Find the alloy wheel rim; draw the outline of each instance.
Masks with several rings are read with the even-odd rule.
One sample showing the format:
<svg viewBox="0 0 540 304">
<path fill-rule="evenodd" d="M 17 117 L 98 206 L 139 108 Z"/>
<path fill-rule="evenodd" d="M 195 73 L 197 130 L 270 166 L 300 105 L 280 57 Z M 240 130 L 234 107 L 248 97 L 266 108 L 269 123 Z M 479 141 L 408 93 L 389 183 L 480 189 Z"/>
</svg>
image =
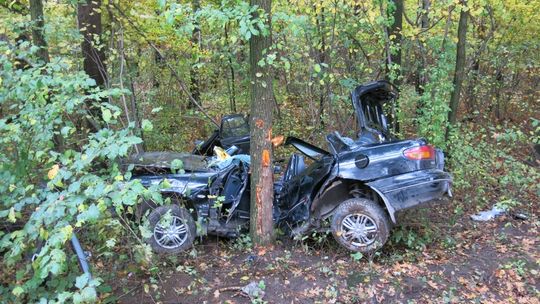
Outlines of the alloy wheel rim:
<svg viewBox="0 0 540 304">
<path fill-rule="evenodd" d="M 351 245 L 355 247 L 363 247 L 368 246 L 375 242 L 378 233 L 378 229 L 377 225 L 374 220 L 370 217 L 364 214 L 357 213 L 347 215 L 342 221 L 341 224 L 342 239 Z"/>
<path fill-rule="evenodd" d="M 172 216 L 171 221 L 169 226 L 163 226 L 159 223 L 155 225 L 153 233 L 154 238 L 159 245 L 164 248 L 170 249 L 174 249 L 179 247 L 183 245 L 186 241 L 188 236 L 188 231 L 187 226 L 184 220 L 177 216 Z"/>
</svg>

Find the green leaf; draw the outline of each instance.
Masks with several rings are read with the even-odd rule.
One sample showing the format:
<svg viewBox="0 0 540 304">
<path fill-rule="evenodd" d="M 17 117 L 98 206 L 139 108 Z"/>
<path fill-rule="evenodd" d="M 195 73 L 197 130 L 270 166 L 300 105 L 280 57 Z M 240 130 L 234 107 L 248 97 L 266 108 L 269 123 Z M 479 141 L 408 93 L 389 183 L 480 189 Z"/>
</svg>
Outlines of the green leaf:
<svg viewBox="0 0 540 304">
<path fill-rule="evenodd" d="M 153 123 L 146 119 L 143 119 L 141 124 L 141 128 L 146 132 L 149 132 L 153 130 Z"/>
<path fill-rule="evenodd" d="M 94 303 L 97 299 L 97 295 L 96 291 L 94 287 L 86 287 L 79 292 L 74 294 L 73 297 L 73 302 L 77 304 L 82 303 Z"/>
<path fill-rule="evenodd" d="M 20 286 L 18 286 L 16 287 L 12 290 L 12 292 L 16 297 L 18 297 L 22 294 L 24 293 L 24 289 Z"/>
<path fill-rule="evenodd" d="M 316 73 L 320 73 L 321 71 L 321 66 L 319 64 L 315 64 L 314 66 L 314 70 Z"/>
<path fill-rule="evenodd" d="M 166 178 L 162 180 L 161 185 L 163 189 L 167 189 L 171 187 L 171 185 L 168 179 L 166 179 Z"/>
<path fill-rule="evenodd" d="M 359 261 L 363 258 L 363 254 L 359 252 L 357 252 L 352 254 L 351 255 L 352 259 L 357 262 L 358 261 Z"/>
<path fill-rule="evenodd" d="M 16 222 L 16 219 L 14 207 L 11 207 L 9 213 L 8 217 L 8 221 L 14 223 Z"/>
<path fill-rule="evenodd" d="M 89 275 L 86 273 L 85 273 L 80 276 L 77 277 L 76 280 L 75 286 L 79 289 L 83 289 L 87 284 L 89 280 Z"/>
<path fill-rule="evenodd" d="M 286 71 L 289 71 L 291 66 L 289 61 L 284 61 L 284 67 Z"/>
<path fill-rule="evenodd" d="M 102 112 L 102 117 L 104 121 L 108 123 L 108 121 L 109 123 L 112 117 L 112 114 L 110 110 L 108 109 L 103 109 Z"/>
<path fill-rule="evenodd" d="M 100 211 L 98 207 L 94 204 L 91 204 L 88 208 L 88 209 L 81 213 L 77 218 L 78 221 L 91 221 L 95 220 L 99 218 Z"/>
<path fill-rule="evenodd" d="M 184 166 L 183 161 L 179 159 L 176 159 L 171 162 L 171 168 L 172 172 L 176 174 L 177 173 L 180 171 L 180 173 L 184 173 L 182 169 L 184 168 Z"/>
</svg>

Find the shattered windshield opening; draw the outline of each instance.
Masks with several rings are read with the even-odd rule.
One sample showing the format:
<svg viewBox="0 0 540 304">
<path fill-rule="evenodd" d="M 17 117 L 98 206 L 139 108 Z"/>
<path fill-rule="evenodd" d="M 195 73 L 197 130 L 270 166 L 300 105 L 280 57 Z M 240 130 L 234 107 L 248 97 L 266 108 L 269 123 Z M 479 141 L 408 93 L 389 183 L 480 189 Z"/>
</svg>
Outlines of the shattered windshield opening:
<svg viewBox="0 0 540 304">
<path fill-rule="evenodd" d="M 250 131 L 249 126 L 246 120 L 243 116 L 234 116 L 223 120 L 222 125 L 222 134 L 221 134 L 223 138 L 231 137 L 235 137 L 248 136 Z"/>
</svg>

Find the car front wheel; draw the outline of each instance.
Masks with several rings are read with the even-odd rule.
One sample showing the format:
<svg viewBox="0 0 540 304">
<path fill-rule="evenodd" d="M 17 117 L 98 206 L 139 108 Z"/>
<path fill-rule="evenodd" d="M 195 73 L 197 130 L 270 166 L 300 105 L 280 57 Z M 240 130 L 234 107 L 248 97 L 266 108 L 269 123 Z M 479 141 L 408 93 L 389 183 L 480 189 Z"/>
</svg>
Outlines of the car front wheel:
<svg viewBox="0 0 540 304">
<path fill-rule="evenodd" d="M 193 217 L 186 209 L 176 205 L 160 206 L 154 210 L 148 215 L 148 220 L 152 234 L 152 236 L 146 240 L 155 252 L 166 254 L 175 254 L 184 251 L 192 246 L 196 236 L 196 226 Z"/>
<path fill-rule="evenodd" d="M 372 252 L 382 247 L 388 239 L 390 227 L 388 217 L 383 209 L 377 204 L 371 200 L 358 198 L 354 198 L 345 201 L 339 205 L 334 214 L 332 219 L 331 228 L 334 237 L 339 244 L 352 251 L 365 253 Z"/>
</svg>

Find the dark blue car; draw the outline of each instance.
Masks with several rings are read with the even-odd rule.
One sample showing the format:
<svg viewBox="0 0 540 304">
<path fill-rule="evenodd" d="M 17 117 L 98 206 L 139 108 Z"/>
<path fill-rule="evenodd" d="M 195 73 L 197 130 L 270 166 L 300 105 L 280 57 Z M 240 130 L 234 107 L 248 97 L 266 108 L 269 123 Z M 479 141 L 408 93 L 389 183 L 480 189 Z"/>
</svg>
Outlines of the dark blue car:
<svg viewBox="0 0 540 304">
<path fill-rule="evenodd" d="M 283 227 L 293 236 L 300 236 L 316 229 L 325 229 L 322 222 L 329 218 L 331 230 L 337 242 L 350 250 L 360 252 L 371 252 L 383 246 L 388 238 L 392 225 L 397 223 L 399 212 L 451 194 L 452 177 L 444 169 L 444 156 L 442 152 L 430 145 L 423 139 L 399 140 L 392 135 L 391 110 L 396 94 L 389 82 L 377 81 L 357 87 L 352 94 L 352 101 L 357 117 L 359 134 L 356 139 L 345 138 L 336 132 L 327 135 L 328 149 L 320 148 L 290 136 L 285 143 L 295 147 L 300 153 L 291 155 L 286 168 L 275 183 L 274 218 L 276 225 Z M 233 237 L 249 227 L 249 158 L 245 155 L 237 155 L 209 166 L 212 158 L 190 155 L 186 163 L 197 163 L 181 174 L 144 174 L 136 176 L 145 185 L 161 183 L 165 178 L 170 186 L 162 191 L 164 195 L 172 198 L 173 204 L 159 207 L 151 202 L 145 202 L 139 210 L 140 214 L 147 214 L 153 234 L 147 241 L 157 253 L 177 253 L 190 247 L 197 235 L 214 234 Z M 238 150 L 232 145 L 231 151 Z"/>
</svg>

